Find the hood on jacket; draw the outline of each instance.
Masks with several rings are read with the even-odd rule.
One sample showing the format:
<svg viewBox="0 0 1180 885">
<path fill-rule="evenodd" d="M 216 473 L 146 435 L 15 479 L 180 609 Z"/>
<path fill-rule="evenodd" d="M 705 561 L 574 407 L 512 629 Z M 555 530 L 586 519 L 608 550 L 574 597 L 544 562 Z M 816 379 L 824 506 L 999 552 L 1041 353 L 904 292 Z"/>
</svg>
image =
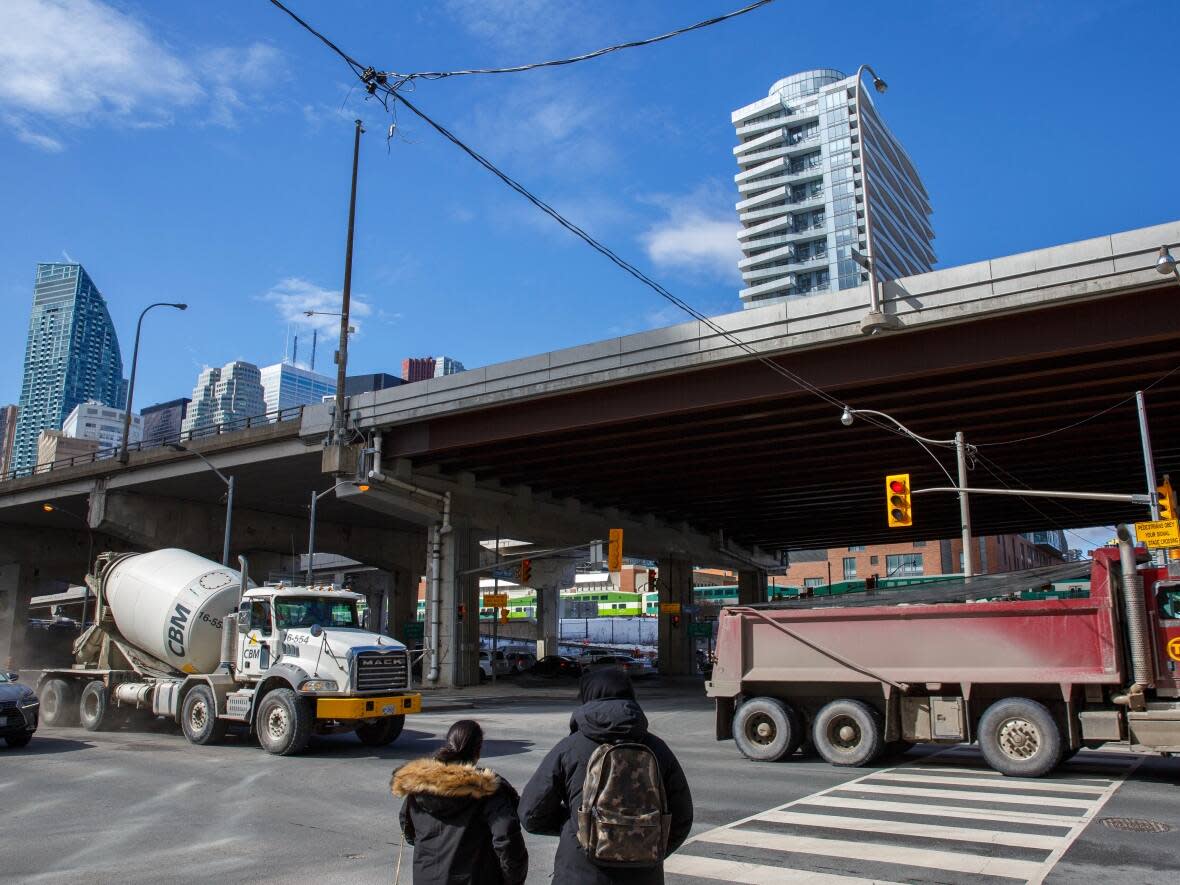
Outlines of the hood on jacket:
<svg viewBox="0 0 1180 885">
<path fill-rule="evenodd" d="M 587 702 L 573 712 L 570 731 L 578 731 L 597 743 L 612 743 L 641 740 L 648 733 L 648 720 L 636 700 L 610 698 Z"/>
<path fill-rule="evenodd" d="M 585 704 L 591 701 L 609 699 L 622 699 L 635 701 L 636 697 L 633 686 L 628 675 L 617 667 L 600 667 L 586 671 L 581 678 L 579 685 L 579 703 Z"/>
<path fill-rule="evenodd" d="M 501 783 L 499 776 L 492 769 L 476 767 L 470 764 L 446 763 L 430 758 L 425 758 L 408 762 L 394 771 L 391 781 L 391 792 L 396 796 L 436 797 L 449 799 L 476 800 L 487 798 L 495 794 Z"/>
</svg>

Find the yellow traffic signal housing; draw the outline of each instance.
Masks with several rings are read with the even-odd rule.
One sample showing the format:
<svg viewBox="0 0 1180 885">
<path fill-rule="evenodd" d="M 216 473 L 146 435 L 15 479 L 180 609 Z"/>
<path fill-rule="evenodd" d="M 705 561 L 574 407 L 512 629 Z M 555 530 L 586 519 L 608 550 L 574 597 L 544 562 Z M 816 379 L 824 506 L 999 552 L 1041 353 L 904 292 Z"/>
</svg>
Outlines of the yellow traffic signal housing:
<svg viewBox="0 0 1180 885">
<path fill-rule="evenodd" d="M 885 477 L 886 505 L 889 527 L 907 527 L 913 525 L 912 514 L 910 480 L 909 473 L 889 475 Z"/>
<path fill-rule="evenodd" d="M 523 559 L 518 566 L 518 579 L 517 583 L 523 585 L 527 585 L 531 579 L 531 559 Z"/>
<path fill-rule="evenodd" d="M 1161 520 L 1177 519 L 1177 498 L 1176 493 L 1171 484 L 1169 475 L 1164 475 L 1163 482 L 1157 488 L 1159 516 Z"/>
</svg>

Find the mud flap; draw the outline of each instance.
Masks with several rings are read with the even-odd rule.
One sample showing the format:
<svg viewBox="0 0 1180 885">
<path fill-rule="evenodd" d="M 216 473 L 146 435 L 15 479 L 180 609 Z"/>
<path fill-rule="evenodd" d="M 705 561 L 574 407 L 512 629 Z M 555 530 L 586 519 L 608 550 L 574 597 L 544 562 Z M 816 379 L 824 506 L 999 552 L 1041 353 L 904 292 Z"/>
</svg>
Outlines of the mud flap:
<svg viewBox="0 0 1180 885">
<path fill-rule="evenodd" d="M 735 709 L 735 698 L 716 697 L 715 702 L 715 734 L 718 741 L 733 739 L 733 720 Z"/>
</svg>

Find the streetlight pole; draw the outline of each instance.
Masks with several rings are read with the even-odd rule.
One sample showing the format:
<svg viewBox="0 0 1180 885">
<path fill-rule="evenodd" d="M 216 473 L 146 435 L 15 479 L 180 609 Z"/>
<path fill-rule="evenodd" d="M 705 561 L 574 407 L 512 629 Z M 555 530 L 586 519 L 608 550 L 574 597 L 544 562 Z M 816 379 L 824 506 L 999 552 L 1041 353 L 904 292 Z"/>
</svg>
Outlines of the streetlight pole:
<svg viewBox="0 0 1180 885">
<path fill-rule="evenodd" d="M 226 511 L 222 561 L 222 566 L 229 566 L 230 548 L 232 529 L 232 517 L 235 487 L 235 477 L 225 475 L 219 470 L 201 453 L 177 443 L 167 446 L 174 451 L 187 453 L 195 455 L 212 471 L 216 474 L 227 487 Z"/>
<path fill-rule="evenodd" d="M 353 485 L 363 492 L 369 489 L 369 485 L 354 480 L 348 481 L 343 480 L 337 482 L 330 488 L 322 492 L 311 491 L 309 526 L 308 553 L 308 560 L 306 570 L 306 582 L 308 586 L 312 586 L 314 563 L 317 510 L 318 501 L 338 488 L 345 485 Z"/>
<path fill-rule="evenodd" d="M 132 406 L 136 379 L 138 355 L 142 324 L 145 315 L 152 309 L 156 307 L 170 307 L 183 311 L 187 310 L 187 304 L 181 303 L 153 303 L 145 308 L 138 318 L 134 343 L 133 356 L 124 416 L 122 437 L 118 459 L 123 464 L 128 463 L 128 443 L 132 412 Z"/>
<path fill-rule="evenodd" d="M 882 329 L 892 328 L 894 324 L 883 312 L 876 265 L 876 255 L 873 238 L 870 181 L 868 162 L 867 128 L 862 107 L 862 79 L 865 71 L 872 75 L 874 87 L 878 93 L 885 94 L 887 85 L 868 64 L 862 64 L 857 70 L 854 103 L 859 133 L 862 187 L 864 198 L 866 254 L 862 263 L 868 271 L 870 291 L 870 309 L 861 322 L 861 331 L 867 334 L 874 334 Z"/>
<path fill-rule="evenodd" d="M 1136 391 L 1136 400 L 1144 466 L 1147 483 L 1147 491 L 1150 497 L 1150 513 L 1152 521 L 1158 521 L 1160 516 L 1153 455 L 1147 420 L 1145 400 L 1143 391 Z"/>
<path fill-rule="evenodd" d="M 342 305 L 339 344 L 336 357 L 337 375 L 335 430 L 335 441 L 339 444 L 345 443 L 345 389 L 346 379 L 352 268 L 359 147 L 360 136 L 363 132 L 362 121 L 358 118 L 355 123 L 354 146 L 348 226 L 346 246 L 346 257 L 342 296 Z"/>
</svg>

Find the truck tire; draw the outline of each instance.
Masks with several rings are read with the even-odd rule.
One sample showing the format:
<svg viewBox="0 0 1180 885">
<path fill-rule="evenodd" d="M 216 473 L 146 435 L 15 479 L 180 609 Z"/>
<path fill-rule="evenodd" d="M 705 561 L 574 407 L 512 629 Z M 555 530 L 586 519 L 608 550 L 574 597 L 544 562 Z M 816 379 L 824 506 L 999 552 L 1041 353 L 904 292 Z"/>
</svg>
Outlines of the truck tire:
<svg viewBox="0 0 1180 885">
<path fill-rule="evenodd" d="M 224 738 L 229 724 L 216 716 L 216 703 L 212 692 L 208 686 L 198 685 L 190 690 L 186 696 L 182 705 L 180 723 L 185 736 L 192 744 L 205 745 L 218 743 Z"/>
<path fill-rule="evenodd" d="M 1059 728 L 1052 715 L 1045 706 L 1031 699 L 1015 697 L 1003 699 L 993 703 L 984 713 L 978 726 L 978 740 L 984 758 L 991 767 L 1005 776 L 1020 777 L 1039 777 L 1054 769 L 1062 759 L 1063 743 Z"/>
<path fill-rule="evenodd" d="M 816 749 L 825 760 L 832 765 L 846 767 L 866 766 L 874 762 L 884 749 L 883 729 L 880 715 L 873 707 L 862 701 L 851 699 L 841 699 L 830 702 L 819 711 L 813 723 L 812 738 Z"/>
<path fill-rule="evenodd" d="M 404 715 L 388 717 L 371 724 L 365 724 L 357 727 L 355 731 L 357 736 L 361 743 L 367 746 L 377 747 L 386 746 L 394 742 L 403 730 L 405 719 Z"/>
<path fill-rule="evenodd" d="M 97 679 L 90 682 L 83 688 L 78 705 L 80 723 L 85 729 L 93 732 L 102 730 L 110 727 L 111 721 L 109 695 L 105 684 Z"/>
<path fill-rule="evenodd" d="M 260 744 L 267 752 L 277 755 L 295 755 L 305 749 L 309 741 L 313 722 L 313 718 L 307 704 L 290 688 L 280 688 L 267 693 L 259 704 L 255 724 Z"/>
<path fill-rule="evenodd" d="M 804 735 L 798 715 L 791 707 L 776 698 L 766 697 L 755 697 L 740 705 L 734 716 L 733 727 L 734 740 L 738 748 L 747 758 L 757 761 L 777 761 L 794 753 L 802 742 Z"/>
<path fill-rule="evenodd" d="M 79 720 L 79 699 L 76 685 L 69 680 L 54 678 L 45 681 L 39 690 L 41 723 L 47 726 L 69 727 L 77 725 Z"/>
</svg>

